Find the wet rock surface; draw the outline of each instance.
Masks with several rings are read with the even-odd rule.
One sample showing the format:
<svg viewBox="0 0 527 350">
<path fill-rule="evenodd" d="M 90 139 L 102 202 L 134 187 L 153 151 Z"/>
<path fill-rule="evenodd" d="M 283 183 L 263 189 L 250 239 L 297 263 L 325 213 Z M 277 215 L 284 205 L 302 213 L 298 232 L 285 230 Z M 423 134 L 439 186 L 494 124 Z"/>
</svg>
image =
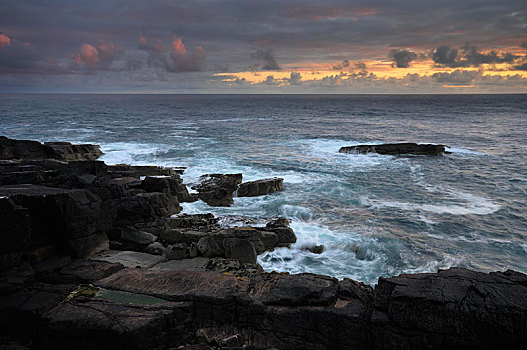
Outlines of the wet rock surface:
<svg viewBox="0 0 527 350">
<path fill-rule="evenodd" d="M 283 178 L 268 178 L 270 179 L 265 179 L 241 183 L 238 188 L 236 193 L 238 197 L 248 197 L 264 195 L 274 193 L 274 192 L 283 190 Z"/>
<path fill-rule="evenodd" d="M 444 145 L 428 144 L 404 143 L 399 143 L 395 144 L 365 145 L 348 146 L 339 148 L 339 153 L 353 153 L 357 154 L 376 153 L 384 155 L 402 155 L 406 154 L 419 155 L 436 155 L 449 154 L 450 152 L 446 151 Z"/>
<path fill-rule="evenodd" d="M 350 279 L 339 280 L 326 276 L 310 274 L 265 273 L 257 262 L 257 254 L 296 243 L 296 237 L 287 219 L 217 218 L 210 214 L 172 216 L 181 210 L 179 204 L 188 194 L 179 176 L 182 169 L 120 165 L 112 167 L 90 158 L 93 149 L 62 143 L 45 144 L 29 141 L 16 142 L 3 138 L 0 144 L 0 215 L 0 348 L 33 349 L 175 349 L 444 349 L 527 348 L 527 275 L 513 271 L 483 273 L 457 268 L 431 273 L 380 278 L 375 288 Z M 241 182 L 241 174 L 207 176 L 198 196 L 214 205 L 231 203 L 233 193 Z M 323 246 L 307 247 L 314 253 L 321 253 Z M 48 156 L 50 147 L 57 158 Z"/>
</svg>

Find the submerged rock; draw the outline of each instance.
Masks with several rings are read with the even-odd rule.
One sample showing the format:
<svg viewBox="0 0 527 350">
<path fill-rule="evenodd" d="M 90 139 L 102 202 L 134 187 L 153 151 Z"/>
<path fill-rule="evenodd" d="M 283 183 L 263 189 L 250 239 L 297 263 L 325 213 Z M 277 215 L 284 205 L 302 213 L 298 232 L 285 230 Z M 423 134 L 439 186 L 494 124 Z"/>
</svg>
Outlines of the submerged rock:
<svg viewBox="0 0 527 350">
<path fill-rule="evenodd" d="M 264 179 L 254 181 L 246 182 L 241 183 L 238 188 L 236 192 L 238 197 L 247 197 L 264 195 L 274 193 L 274 192 L 283 190 L 283 178 L 278 178 L 274 178 Z"/>
<path fill-rule="evenodd" d="M 399 155 L 403 154 L 424 155 L 435 155 L 448 154 L 451 152 L 445 151 L 445 145 L 427 144 L 405 143 L 399 143 L 395 144 L 366 145 L 349 146 L 340 148 L 338 153 L 355 153 L 359 154 L 372 153 L 376 153 L 384 155 Z"/>
</svg>

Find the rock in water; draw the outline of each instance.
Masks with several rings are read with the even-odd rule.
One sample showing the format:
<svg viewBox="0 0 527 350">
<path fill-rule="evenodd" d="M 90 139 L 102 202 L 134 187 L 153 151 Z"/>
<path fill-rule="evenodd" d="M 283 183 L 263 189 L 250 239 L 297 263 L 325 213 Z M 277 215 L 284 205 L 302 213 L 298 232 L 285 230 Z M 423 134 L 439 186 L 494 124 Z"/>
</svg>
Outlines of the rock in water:
<svg viewBox="0 0 527 350">
<path fill-rule="evenodd" d="M 236 191 L 238 197 L 247 197 L 264 195 L 273 193 L 279 191 L 283 189 L 283 178 L 278 178 L 274 178 L 264 179 L 242 183 L 238 188 L 237 193 Z"/>
<path fill-rule="evenodd" d="M 398 143 L 396 144 L 366 145 L 361 145 L 342 147 L 339 149 L 339 153 L 354 153 L 358 154 L 375 153 L 386 155 L 399 155 L 403 154 L 424 155 L 434 155 L 449 154 L 452 152 L 445 151 L 445 145 L 426 144 L 406 143 Z"/>
<path fill-rule="evenodd" d="M 214 206 L 229 206 L 234 203 L 233 200 L 233 192 L 235 192 L 242 180 L 242 174 L 207 174 L 200 177 L 200 183 L 191 187 L 193 189 L 198 190 L 198 197 L 209 205 Z"/>
</svg>

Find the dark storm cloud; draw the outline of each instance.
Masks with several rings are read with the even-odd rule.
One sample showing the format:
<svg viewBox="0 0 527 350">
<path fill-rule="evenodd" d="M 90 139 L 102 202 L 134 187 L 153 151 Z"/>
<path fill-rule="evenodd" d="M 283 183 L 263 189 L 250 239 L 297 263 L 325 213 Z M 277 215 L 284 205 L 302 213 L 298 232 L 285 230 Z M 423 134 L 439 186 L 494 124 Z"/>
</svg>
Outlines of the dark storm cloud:
<svg viewBox="0 0 527 350">
<path fill-rule="evenodd" d="M 264 70 L 280 70 L 280 67 L 278 63 L 274 54 L 274 50 L 269 48 L 267 49 L 259 49 L 257 50 L 251 54 L 251 58 L 257 59 L 263 61 L 263 63 L 260 68 Z"/>
<path fill-rule="evenodd" d="M 520 46 L 522 48 L 527 50 L 527 41 L 526 43 L 525 41 L 521 43 Z"/>
<path fill-rule="evenodd" d="M 417 54 L 411 51 L 404 49 L 394 49 L 390 50 L 389 56 L 394 62 L 392 66 L 396 66 L 398 68 L 408 68 L 410 65 L 410 63 L 418 58 Z"/>
<path fill-rule="evenodd" d="M 432 52 L 432 60 L 439 65 L 455 68 L 460 67 L 478 67 L 484 64 L 513 63 L 521 57 L 507 52 L 501 52 L 494 50 L 492 50 L 487 53 L 483 53 L 479 47 L 467 44 L 460 49 L 452 48 L 449 46 L 440 46 Z"/>
</svg>

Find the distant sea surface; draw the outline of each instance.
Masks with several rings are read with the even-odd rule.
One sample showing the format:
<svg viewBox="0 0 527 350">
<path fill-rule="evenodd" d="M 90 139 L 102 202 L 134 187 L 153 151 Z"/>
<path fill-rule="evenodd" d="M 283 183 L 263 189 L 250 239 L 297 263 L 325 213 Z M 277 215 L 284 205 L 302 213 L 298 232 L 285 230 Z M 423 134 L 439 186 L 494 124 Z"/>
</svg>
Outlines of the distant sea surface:
<svg viewBox="0 0 527 350">
<path fill-rule="evenodd" d="M 339 278 L 350 277 L 373 285 L 379 276 L 390 276 L 402 273 L 433 272 L 453 266 L 461 266 L 481 271 L 512 269 L 527 272 L 527 95 L 0 95 L 0 134 L 13 138 L 100 144 L 105 154 L 101 159 L 108 163 L 151 164 L 167 166 L 188 166 L 183 179 L 189 183 L 201 174 L 242 172 L 245 181 L 276 176 L 285 178 L 283 192 L 260 197 L 236 198 L 233 206 L 228 208 L 209 207 L 202 202 L 183 204 L 185 213 L 210 212 L 231 217 L 244 216 L 263 218 L 282 216 L 290 219 L 299 241 L 290 249 L 282 248 L 260 255 L 258 260 L 266 270 L 327 274 Z M 357 144 L 387 142 L 439 143 L 448 145 L 452 154 L 436 157 L 338 154 L 339 147 Z M 317 256 L 301 248 L 322 243 L 326 249 Z"/>
</svg>

